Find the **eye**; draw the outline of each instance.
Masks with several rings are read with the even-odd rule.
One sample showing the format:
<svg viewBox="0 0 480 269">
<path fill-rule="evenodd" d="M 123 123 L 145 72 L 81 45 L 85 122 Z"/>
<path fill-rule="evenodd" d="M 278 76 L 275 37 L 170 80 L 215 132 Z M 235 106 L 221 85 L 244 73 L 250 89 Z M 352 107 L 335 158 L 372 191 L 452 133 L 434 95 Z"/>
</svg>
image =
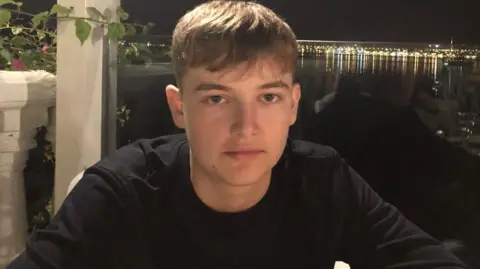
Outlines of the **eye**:
<svg viewBox="0 0 480 269">
<path fill-rule="evenodd" d="M 274 94 L 264 94 L 262 98 L 265 101 L 269 103 L 273 103 L 277 101 L 279 97 L 278 95 Z"/>
<path fill-rule="evenodd" d="M 219 104 L 223 102 L 224 100 L 224 98 L 220 96 L 211 96 L 209 97 L 208 98 L 208 103 L 211 104 Z"/>
</svg>

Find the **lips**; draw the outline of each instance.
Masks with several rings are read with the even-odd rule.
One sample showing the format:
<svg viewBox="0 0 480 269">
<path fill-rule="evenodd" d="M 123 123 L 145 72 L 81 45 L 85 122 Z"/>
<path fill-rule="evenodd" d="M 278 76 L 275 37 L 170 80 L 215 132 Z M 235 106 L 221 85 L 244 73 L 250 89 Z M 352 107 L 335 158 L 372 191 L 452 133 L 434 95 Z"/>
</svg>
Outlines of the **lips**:
<svg viewBox="0 0 480 269">
<path fill-rule="evenodd" d="M 225 152 L 225 156 L 226 155 L 233 158 L 241 158 L 254 157 L 264 153 L 266 153 L 262 150 L 253 149 L 249 149 L 247 150 L 239 150 L 229 151 Z"/>
</svg>

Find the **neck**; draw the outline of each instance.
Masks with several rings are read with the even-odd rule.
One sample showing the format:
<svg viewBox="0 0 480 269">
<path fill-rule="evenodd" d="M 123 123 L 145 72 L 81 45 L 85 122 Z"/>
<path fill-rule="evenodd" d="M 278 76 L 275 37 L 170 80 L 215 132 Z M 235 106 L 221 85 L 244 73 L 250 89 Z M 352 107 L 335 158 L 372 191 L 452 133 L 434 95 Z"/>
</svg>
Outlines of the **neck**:
<svg viewBox="0 0 480 269">
<path fill-rule="evenodd" d="M 271 174 L 271 170 L 264 174 L 259 179 L 255 180 L 253 184 L 240 186 L 228 184 L 223 180 L 217 177 L 208 175 L 202 171 L 191 166 L 191 180 L 195 193 L 204 204 L 216 211 L 223 212 L 238 212 L 246 210 L 257 204 L 265 195 L 270 184 Z"/>
</svg>

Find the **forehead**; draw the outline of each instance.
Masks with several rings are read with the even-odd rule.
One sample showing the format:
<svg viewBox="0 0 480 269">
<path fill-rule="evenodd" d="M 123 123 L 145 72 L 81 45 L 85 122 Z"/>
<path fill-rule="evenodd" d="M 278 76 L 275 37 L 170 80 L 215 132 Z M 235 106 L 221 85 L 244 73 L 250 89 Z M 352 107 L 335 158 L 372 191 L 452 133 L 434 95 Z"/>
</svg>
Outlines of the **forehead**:
<svg viewBox="0 0 480 269">
<path fill-rule="evenodd" d="M 293 68 L 287 68 L 285 64 L 273 59 L 263 58 L 251 63 L 246 62 L 230 66 L 224 69 L 215 72 L 209 71 L 206 66 L 191 68 L 187 68 L 181 82 L 185 87 L 194 86 L 199 83 L 208 82 L 212 82 L 221 84 L 250 83 L 256 83 L 254 82 L 262 83 L 266 81 L 281 80 L 289 83 L 293 82 Z"/>
</svg>

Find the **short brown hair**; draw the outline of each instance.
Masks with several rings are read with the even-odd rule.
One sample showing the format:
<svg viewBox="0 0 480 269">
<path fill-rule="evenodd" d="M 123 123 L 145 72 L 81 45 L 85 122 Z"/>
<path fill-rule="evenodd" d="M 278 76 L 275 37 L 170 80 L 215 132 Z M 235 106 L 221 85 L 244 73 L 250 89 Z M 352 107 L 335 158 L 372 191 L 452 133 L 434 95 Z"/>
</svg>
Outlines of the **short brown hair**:
<svg viewBox="0 0 480 269">
<path fill-rule="evenodd" d="M 298 52 L 296 37 L 290 26 L 270 9 L 252 1 L 240 1 L 214 0 L 200 5 L 187 13 L 179 20 L 173 34 L 171 54 L 176 78 L 178 84 L 188 68 L 206 66 L 208 70 L 213 72 L 241 63 L 254 64 L 260 56 L 272 56 L 274 60 L 281 64 L 285 71 L 294 71 Z"/>
</svg>

